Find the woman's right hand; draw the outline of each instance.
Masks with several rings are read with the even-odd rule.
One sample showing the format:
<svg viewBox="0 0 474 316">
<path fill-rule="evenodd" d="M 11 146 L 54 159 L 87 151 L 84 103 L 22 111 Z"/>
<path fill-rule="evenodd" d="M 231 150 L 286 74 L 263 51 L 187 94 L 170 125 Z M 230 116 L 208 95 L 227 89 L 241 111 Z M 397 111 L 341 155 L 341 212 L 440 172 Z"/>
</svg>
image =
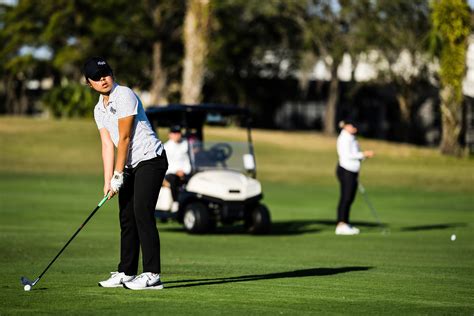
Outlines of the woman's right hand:
<svg viewBox="0 0 474 316">
<path fill-rule="evenodd" d="M 375 155 L 374 151 L 370 150 L 366 150 L 368 151 L 364 151 L 363 154 L 365 158 L 371 158 Z"/>
</svg>

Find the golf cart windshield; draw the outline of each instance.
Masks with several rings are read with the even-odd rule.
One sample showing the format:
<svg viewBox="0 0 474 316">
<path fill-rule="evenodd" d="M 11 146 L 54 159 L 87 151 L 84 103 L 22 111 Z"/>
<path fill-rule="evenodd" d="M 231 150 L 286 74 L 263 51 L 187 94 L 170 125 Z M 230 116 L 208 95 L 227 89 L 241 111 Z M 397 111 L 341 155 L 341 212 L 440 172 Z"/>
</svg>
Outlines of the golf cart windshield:
<svg viewBox="0 0 474 316">
<path fill-rule="evenodd" d="M 249 147 L 248 143 L 242 142 L 204 142 L 196 141 L 189 144 L 190 152 L 190 158 L 194 173 L 195 172 L 213 169 L 220 169 L 233 170 L 244 173 L 251 173 L 255 172 L 255 161 L 253 156 L 249 151 Z"/>
</svg>

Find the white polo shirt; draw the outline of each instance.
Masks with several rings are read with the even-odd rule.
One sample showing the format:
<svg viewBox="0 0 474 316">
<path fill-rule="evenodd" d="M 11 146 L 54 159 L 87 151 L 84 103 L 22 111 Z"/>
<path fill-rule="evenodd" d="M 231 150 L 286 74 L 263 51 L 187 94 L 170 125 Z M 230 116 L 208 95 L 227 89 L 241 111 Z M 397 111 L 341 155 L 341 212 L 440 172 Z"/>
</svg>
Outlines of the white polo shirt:
<svg viewBox="0 0 474 316">
<path fill-rule="evenodd" d="M 361 162 L 364 158 L 363 154 L 360 150 L 359 145 L 354 135 L 350 133 L 343 129 L 338 137 L 337 142 L 337 151 L 339 158 L 339 165 L 343 168 L 349 171 L 354 172 L 360 172 Z"/>
<path fill-rule="evenodd" d="M 168 160 L 169 165 L 168 167 L 167 174 L 174 174 L 181 169 L 185 174 L 189 174 L 191 171 L 191 166 L 188 154 L 188 144 L 186 140 L 183 139 L 178 143 L 172 140 L 168 140 L 164 145 L 166 152 Z"/>
<path fill-rule="evenodd" d="M 130 116 L 135 116 L 127 160 L 125 167 L 127 168 L 136 167 L 139 162 L 157 157 L 162 154 L 163 149 L 163 145 L 156 135 L 146 115 L 140 100 L 130 88 L 115 84 L 109 96 L 108 106 L 104 106 L 103 101 L 103 97 L 101 94 L 94 110 L 94 116 L 98 129 L 106 128 L 109 133 L 114 144 L 117 148 L 119 138 L 118 119 Z"/>
</svg>

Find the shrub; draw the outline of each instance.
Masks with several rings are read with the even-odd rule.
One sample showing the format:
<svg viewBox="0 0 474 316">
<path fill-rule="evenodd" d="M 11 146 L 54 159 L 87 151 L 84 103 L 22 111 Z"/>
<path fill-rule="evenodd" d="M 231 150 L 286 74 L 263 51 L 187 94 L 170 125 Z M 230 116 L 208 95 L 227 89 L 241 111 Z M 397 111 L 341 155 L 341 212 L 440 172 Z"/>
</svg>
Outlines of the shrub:
<svg viewBox="0 0 474 316">
<path fill-rule="evenodd" d="M 97 97 L 89 87 L 79 84 L 67 84 L 69 85 L 55 87 L 48 91 L 42 98 L 43 105 L 50 110 L 52 115 L 57 118 L 64 117 L 92 117 L 93 113 L 93 107 L 97 101 Z"/>
</svg>

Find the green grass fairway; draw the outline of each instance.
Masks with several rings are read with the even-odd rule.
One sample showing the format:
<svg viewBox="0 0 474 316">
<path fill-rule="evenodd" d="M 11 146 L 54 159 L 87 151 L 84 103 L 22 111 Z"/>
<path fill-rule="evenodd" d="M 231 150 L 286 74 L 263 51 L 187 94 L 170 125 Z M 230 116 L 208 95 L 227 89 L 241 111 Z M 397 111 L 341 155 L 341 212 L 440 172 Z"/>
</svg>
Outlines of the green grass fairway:
<svg viewBox="0 0 474 316">
<path fill-rule="evenodd" d="M 353 207 L 351 219 L 363 232 L 358 236 L 334 236 L 334 223 L 338 189 L 334 174 L 336 162 L 335 139 L 312 133 L 254 132 L 259 178 L 263 184 L 266 204 L 270 208 L 274 222 L 272 234 L 264 236 L 244 235 L 240 226 L 219 228 L 215 234 L 200 236 L 187 235 L 176 223 L 158 223 L 162 247 L 162 273 L 165 289 L 161 291 L 134 291 L 99 288 L 96 283 L 116 269 L 119 252 L 119 231 L 116 199 L 106 203 L 31 292 L 24 292 L 19 277 L 36 278 L 101 199 L 102 181 L 99 138 L 93 122 L 80 120 L 58 121 L 0 117 L 0 315 L 25 314 L 123 314 L 184 315 L 235 314 L 239 315 L 352 314 L 371 315 L 437 314 L 474 315 L 474 160 L 443 157 L 434 150 L 361 139 L 362 148 L 376 150 L 377 157 L 365 163 L 361 177 L 371 200 L 387 230 L 383 233 L 359 194 Z M 236 129 L 210 128 L 210 138 L 243 138 L 243 131 Z M 458 236 L 451 242 L 451 234 Z"/>
</svg>

